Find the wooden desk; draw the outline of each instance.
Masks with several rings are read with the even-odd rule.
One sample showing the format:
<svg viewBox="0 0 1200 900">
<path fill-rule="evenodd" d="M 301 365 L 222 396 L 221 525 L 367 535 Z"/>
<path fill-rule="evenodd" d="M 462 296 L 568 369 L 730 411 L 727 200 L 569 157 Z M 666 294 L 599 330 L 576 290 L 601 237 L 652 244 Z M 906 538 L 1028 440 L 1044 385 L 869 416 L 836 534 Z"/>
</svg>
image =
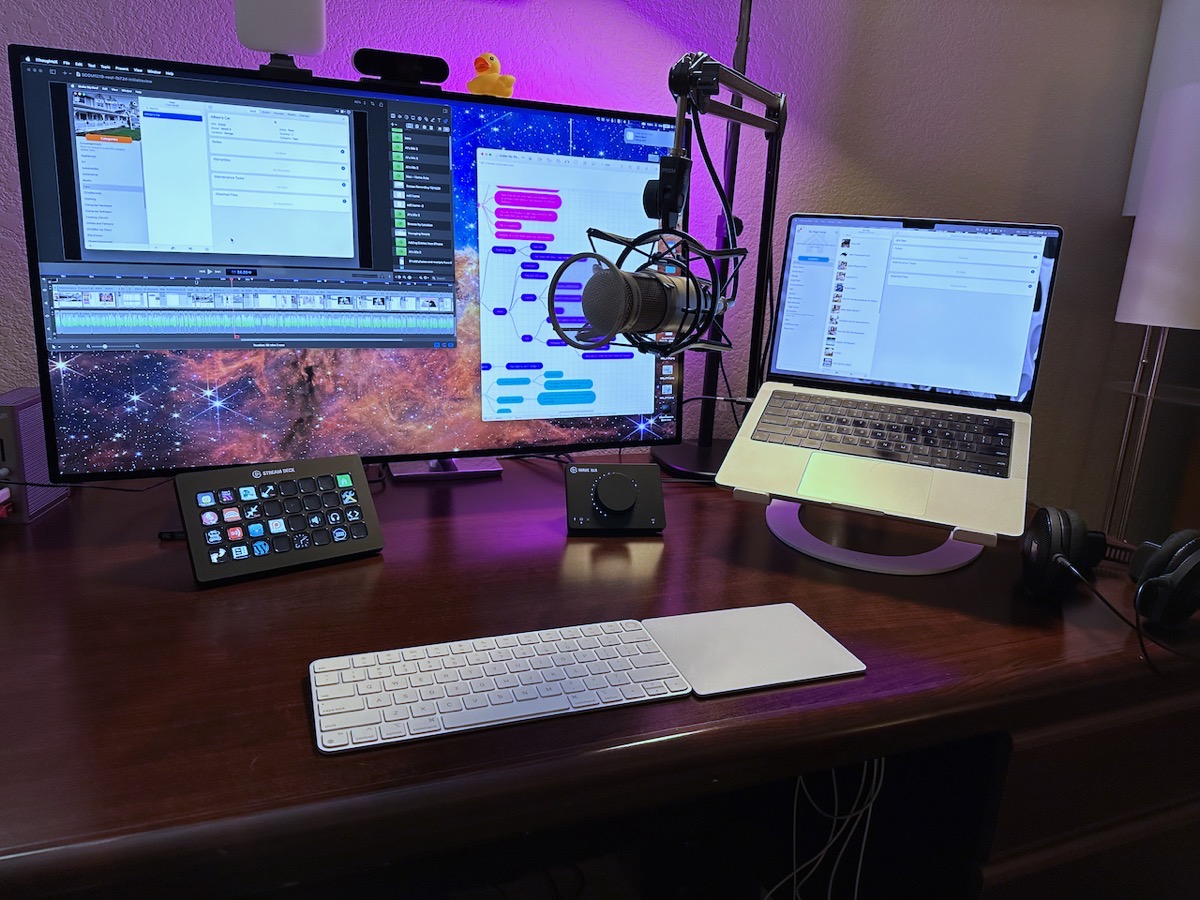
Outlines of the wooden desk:
<svg viewBox="0 0 1200 900">
<path fill-rule="evenodd" d="M 194 587 L 183 545 L 155 539 L 176 515 L 169 483 L 140 494 L 85 489 L 29 527 L 0 528 L 0 895 L 124 887 L 201 894 L 257 889 L 509 838 L 720 796 L 830 766 L 990 736 L 1015 749 L 980 829 L 986 840 L 974 865 L 989 896 L 1004 896 L 1041 875 L 1151 835 L 1189 829 L 1199 820 L 1200 777 L 1190 772 L 1200 694 L 1200 666 L 1155 653 L 1167 677 L 1156 677 L 1139 658 L 1135 637 L 1102 606 L 1080 594 L 1060 609 L 1035 605 L 1018 593 L 1019 548 L 1007 542 L 958 572 L 910 579 L 845 571 L 798 556 L 768 534 L 762 508 L 740 503 L 713 486 L 666 484 L 668 526 L 663 539 L 566 539 L 560 468 L 554 463 L 507 461 L 503 479 L 424 486 L 390 484 L 376 499 L 387 540 L 382 557 L 207 590 Z M 795 602 L 867 664 L 866 676 L 702 700 L 691 698 L 572 716 L 345 755 L 323 756 L 315 748 L 305 682 L 307 664 L 316 657 L 626 617 L 636 618 L 783 601 Z M 892 524 L 828 513 L 823 526 L 861 541 L 905 531 Z M 1132 595 L 1122 570 L 1105 565 L 1098 586 L 1127 608 Z"/>
</svg>

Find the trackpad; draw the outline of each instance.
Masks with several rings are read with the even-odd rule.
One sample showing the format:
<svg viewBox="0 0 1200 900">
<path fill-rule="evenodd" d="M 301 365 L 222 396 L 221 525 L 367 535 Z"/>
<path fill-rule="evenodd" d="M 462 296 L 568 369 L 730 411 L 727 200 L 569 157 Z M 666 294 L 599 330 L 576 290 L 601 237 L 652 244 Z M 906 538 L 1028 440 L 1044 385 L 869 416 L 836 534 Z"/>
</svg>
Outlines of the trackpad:
<svg viewBox="0 0 1200 900">
<path fill-rule="evenodd" d="M 927 469 L 871 459 L 816 452 L 810 457 L 797 491 L 800 496 L 814 500 L 866 509 L 874 509 L 909 516 L 922 516 L 925 512 L 934 473 Z"/>
</svg>

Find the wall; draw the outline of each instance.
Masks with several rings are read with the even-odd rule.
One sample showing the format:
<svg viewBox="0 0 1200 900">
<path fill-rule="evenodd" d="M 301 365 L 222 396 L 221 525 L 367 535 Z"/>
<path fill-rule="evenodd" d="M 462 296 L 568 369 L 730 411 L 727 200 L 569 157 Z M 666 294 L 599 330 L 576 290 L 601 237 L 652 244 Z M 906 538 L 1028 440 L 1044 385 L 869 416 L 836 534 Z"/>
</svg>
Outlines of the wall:
<svg viewBox="0 0 1200 900">
<path fill-rule="evenodd" d="M 1013 0 L 999 5 L 949 0 L 757 0 L 748 75 L 768 87 L 788 93 L 790 112 L 778 206 L 780 224 L 792 210 L 1053 221 L 1067 230 L 1059 285 L 1046 339 L 1047 365 L 1037 393 L 1031 501 L 1076 506 L 1092 521 L 1100 520 L 1124 414 L 1122 398 L 1105 383 L 1131 374 L 1141 338 L 1136 329 L 1112 324 L 1130 226 L 1121 209 L 1160 5 L 1142 0 Z M 700 49 L 728 62 L 736 34 L 737 4 L 682 0 L 328 0 L 329 44 L 323 56 L 300 61 L 322 75 L 350 76 L 349 56 L 360 45 L 438 54 L 452 62 L 449 86 L 459 90 L 471 74 L 470 60 L 481 51 L 494 51 L 516 77 L 519 97 L 671 113 L 665 71 L 683 52 Z M 255 65 L 262 57 L 236 46 L 232 2 L 28 0 L 0 11 L 5 40 L 220 64 Z M 0 389 L 36 382 L 16 164 L 10 140 L 0 153 Z M 756 132 L 743 130 L 737 208 L 748 223 L 743 242 L 755 246 L 763 141 Z M 735 347 L 726 360 L 736 392 L 744 388 L 751 285 L 731 316 Z M 699 181 L 693 230 L 704 239 L 713 235 L 713 203 Z M 0 131 L 11 131 L 11 110 L 4 104 Z"/>
</svg>

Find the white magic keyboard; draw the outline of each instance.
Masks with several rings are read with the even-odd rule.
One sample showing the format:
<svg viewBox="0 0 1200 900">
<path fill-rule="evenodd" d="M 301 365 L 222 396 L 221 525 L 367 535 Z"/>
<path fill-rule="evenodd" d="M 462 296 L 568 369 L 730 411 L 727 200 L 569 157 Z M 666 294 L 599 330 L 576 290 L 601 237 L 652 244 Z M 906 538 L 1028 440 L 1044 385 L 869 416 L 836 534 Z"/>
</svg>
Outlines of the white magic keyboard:
<svg viewBox="0 0 1200 900">
<path fill-rule="evenodd" d="M 317 744 L 322 751 L 333 752 L 392 743 L 587 710 L 690 695 L 691 688 L 639 621 L 623 620 L 320 659 L 309 665 Z"/>
</svg>

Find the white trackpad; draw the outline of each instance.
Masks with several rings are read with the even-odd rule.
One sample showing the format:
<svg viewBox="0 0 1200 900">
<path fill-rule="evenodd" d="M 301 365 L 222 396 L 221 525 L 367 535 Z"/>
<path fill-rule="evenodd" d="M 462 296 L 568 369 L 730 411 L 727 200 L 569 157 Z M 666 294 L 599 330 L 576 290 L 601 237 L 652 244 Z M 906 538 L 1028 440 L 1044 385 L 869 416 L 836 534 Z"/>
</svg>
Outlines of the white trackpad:
<svg viewBox="0 0 1200 900">
<path fill-rule="evenodd" d="M 866 665 L 791 602 L 764 606 L 735 608 L 642 620 L 644 626 L 699 696 L 704 696 L 863 672 Z"/>
<path fill-rule="evenodd" d="M 872 509 L 915 517 L 925 514 L 934 472 L 928 469 L 866 458 L 816 452 L 811 457 L 805 469 L 797 493 L 802 498 L 865 509 Z"/>
</svg>

